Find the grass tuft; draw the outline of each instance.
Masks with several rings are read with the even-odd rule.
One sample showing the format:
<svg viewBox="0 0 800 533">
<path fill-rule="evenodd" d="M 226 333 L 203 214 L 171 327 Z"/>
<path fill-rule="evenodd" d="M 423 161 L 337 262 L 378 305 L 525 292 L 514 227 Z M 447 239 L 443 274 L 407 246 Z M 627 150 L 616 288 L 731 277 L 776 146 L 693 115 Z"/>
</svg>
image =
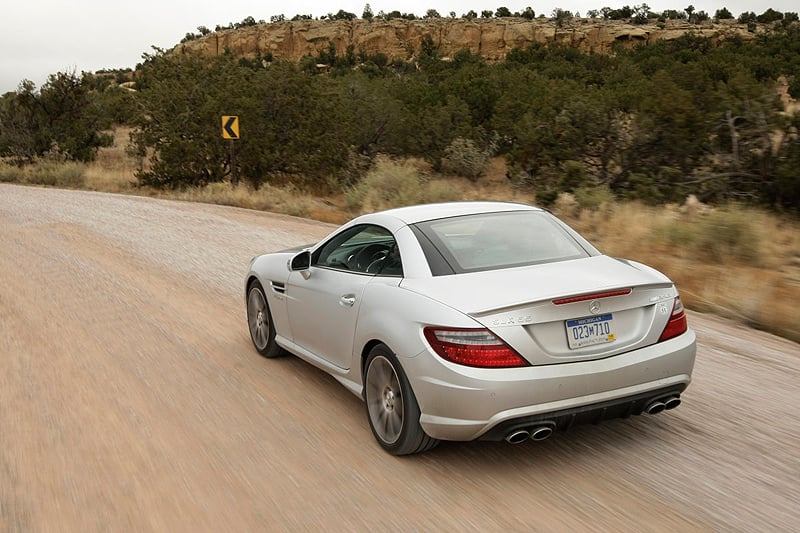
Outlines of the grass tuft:
<svg viewBox="0 0 800 533">
<path fill-rule="evenodd" d="M 24 170 L 18 166 L 7 163 L 4 161 L 0 160 L 0 183 L 24 183 Z"/>
<path fill-rule="evenodd" d="M 66 188 L 85 188 L 86 182 L 86 165 L 82 163 L 47 159 L 41 159 L 25 167 L 19 167 L 0 160 L 0 182 L 50 186 Z"/>
<path fill-rule="evenodd" d="M 24 183 L 69 188 L 83 188 L 86 183 L 86 164 L 66 161 L 55 161 L 44 159 L 26 168 L 24 179 Z"/>
</svg>

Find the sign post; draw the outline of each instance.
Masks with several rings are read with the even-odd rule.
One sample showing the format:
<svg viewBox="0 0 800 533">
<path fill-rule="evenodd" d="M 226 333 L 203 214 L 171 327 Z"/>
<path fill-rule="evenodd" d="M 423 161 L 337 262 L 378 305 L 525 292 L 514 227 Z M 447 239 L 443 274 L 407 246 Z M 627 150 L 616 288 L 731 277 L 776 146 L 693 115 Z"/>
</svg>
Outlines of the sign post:
<svg viewBox="0 0 800 533">
<path fill-rule="evenodd" d="M 239 126 L 239 120 L 238 116 L 222 116 L 222 138 L 230 140 L 230 154 L 231 176 L 231 182 L 234 187 L 238 185 L 238 178 L 236 174 L 236 167 L 235 156 L 234 141 L 240 139 Z"/>
</svg>

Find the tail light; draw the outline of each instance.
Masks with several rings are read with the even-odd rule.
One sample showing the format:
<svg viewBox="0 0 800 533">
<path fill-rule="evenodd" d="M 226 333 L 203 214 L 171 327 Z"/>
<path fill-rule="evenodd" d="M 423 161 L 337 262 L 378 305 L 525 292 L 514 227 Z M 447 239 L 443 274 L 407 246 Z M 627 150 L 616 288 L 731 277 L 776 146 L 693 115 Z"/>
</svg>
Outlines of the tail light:
<svg viewBox="0 0 800 533">
<path fill-rule="evenodd" d="M 447 361 L 467 366 L 486 368 L 504 368 L 526 366 L 530 365 L 518 353 L 487 329 L 460 329 L 433 327 L 427 327 L 423 329 L 424 335 L 434 352 Z"/>
<path fill-rule="evenodd" d="M 659 339 L 660 342 L 673 338 L 687 331 L 688 327 L 684 308 L 679 296 L 675 298 L 671 315 Z"/>
</svg>

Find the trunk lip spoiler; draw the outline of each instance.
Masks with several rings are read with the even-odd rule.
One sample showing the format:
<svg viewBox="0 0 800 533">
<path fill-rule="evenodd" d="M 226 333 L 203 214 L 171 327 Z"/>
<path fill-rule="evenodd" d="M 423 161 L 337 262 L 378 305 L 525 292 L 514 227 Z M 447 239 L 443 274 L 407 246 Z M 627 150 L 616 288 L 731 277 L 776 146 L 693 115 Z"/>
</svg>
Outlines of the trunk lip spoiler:
<svg viewBox="0 0 800 533">
<path fill-rule="evenodd" d="M 632 288 L 628 288 L 596 292 L 580 295 L 553 299 L 552 302 L 555 305 L 560 305 L 585 301 L 628 295 L 632 293 Z"/>
</svg>

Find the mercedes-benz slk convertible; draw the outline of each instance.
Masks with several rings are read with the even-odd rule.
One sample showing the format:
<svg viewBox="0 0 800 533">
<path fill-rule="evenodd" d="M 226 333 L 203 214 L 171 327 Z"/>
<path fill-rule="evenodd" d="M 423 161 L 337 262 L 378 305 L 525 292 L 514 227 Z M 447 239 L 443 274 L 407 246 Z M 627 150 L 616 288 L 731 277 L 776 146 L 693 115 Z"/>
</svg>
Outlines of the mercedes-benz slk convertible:
<svg viewBox="0 0 800 533">
<path fill-rule="evenodd" d="M 316 245 L 254 257 L 245 279 L 245 298 L 250 335 L 257 351 L 268 358 L 289 352 L 324 370 L 365 401 L 368 421 L 378 443 L 389 453 L 400 455 L 426 451 L 442 440 L 505 440 L 511 443 L 544 439 L 573 425 L 672 409 L 681 403 L 680 395 L 690 382 L 697 344 L 674 284 L 665 275 L 640 263 L 605 256 L 571 228 L 545 210 L 523 204 L 492 202 L 462 202 L 406 207 L 365 215 L 346 223 Z"/>
</svg>

